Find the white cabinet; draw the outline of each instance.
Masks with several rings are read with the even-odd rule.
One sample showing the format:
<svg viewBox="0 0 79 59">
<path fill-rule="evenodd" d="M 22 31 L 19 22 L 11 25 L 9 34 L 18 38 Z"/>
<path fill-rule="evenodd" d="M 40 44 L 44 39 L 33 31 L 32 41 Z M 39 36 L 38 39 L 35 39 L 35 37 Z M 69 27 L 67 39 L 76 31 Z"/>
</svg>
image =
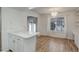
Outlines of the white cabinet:
<svg viewBox="0 0 79 59">
<path fill-rule="evenodd" d="M 9 48 L 8 46 L 9 50 L 15 51 L 14 50 L 15 39 L 14 41 L 15 37 L 10 34 L 8 34 L 8 44 Z"/>
<path fill-rule="evenodd" d="M 36 50 L 36 36 L 32 36 L 34 37 L 31 37 L 22 41 L 24 41 L 24 52 L 28 51 L 29 52 L 35 52 Z"/>
<path fill-rule="evenodd" d="M 8 38 L 9 36 L 9 41 L 8 39 L 9 43 L 9 49 L 11 49 L 11 50 L 16 52 L 23 51 L 23 40 L 17 36 L 10 34 L 9 34 Z"/>
<path fill-rule="evenodd" d="M 8 35 L 9 39 L 8 42 L 9 40 L 9 49 L 10 49 L 15 52 L 34 52 L 36 49 L 36 35 L 33 36 L 28 38 L 23 38 L 19 36 L 11 34 Z"/>
<path fill-rule="evenodd" d="M 75 34 L 75 43 L 78 48 L 79 48 L 79 35 L 77 34 Z"/>
<path fill-rule="evenodd" d="M 23 41 L 24 40 L 20 38 L 16 38 L 12 41 L 14 41 L 13 44 L 14 46 L 13 47 L 15 52 L 22 52 L 23 50 L 23 45 L 24 47 Z"/>
</svg>

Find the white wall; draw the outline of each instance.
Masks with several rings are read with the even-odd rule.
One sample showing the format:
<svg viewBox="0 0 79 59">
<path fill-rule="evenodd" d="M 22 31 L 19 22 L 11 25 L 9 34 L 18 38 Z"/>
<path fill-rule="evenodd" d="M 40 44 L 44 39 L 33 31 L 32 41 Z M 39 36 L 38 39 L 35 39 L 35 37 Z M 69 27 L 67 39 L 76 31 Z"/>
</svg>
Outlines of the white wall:
<svg viewBox="0 0 79 59">
<path fill-rule="evenodd" d="M 27 24 L 26 26 L 27 21 L 26 23 L 27 19 L 27 16 L 34 16 L 38 17 L 38 14 L 35 13 L 28 10 L 24 11 L 23 11 L 16 9 L 12 8 L 8 8 L 2 7 L 1 11 L 2 9 L 2 50 L 7 50 L 8 49 L 8 45 L 9 41 L 8 43 L 8 37 L 7 33 L 10 32 L 24 31 L 28 30 L 27 29 Z"/>
<path fill-rule="evenodd" d="M 1 6 L 0 8 L 0 51 L 1 49 Z"/>
<path fill-rule="evenodd" d="M 48 23 L 47 19 L 48 21 L 48 15 L 42 15 L 41 13 L 39 23 L 39 29 L 40 35 L 47 35 L 47 31 L 48 27 L 47 29 Z"/>
<path fill-rule="evenodd" d="M 1 31 L 1 6 L 0 8 L 0 33 Z"/>
<path fill-rule="evenodd" d="M 76 12 L 76 14 L 75 25 L 74 25 L 76 29 L 73 30 L 79 30 L 79 12 Z"/>
<path fill-rule="evenodd" d="M 72 39 L 73 39 L 73 33 L 72 33 L 75 28 L 74 24 L 75 25 L 74 23 L 76 19 L 76 17 L 75 12 L 69 12 L 71 13 L 66 13 L 67 19 L 67 38 Z"/>
<path fill-rule="evenodd" d="M 45 15 L 47 14 L 40 15 L 40 19 L 41 17 L 40 22 L 40 31 L 41 35 L 47 35 L 57 37 L 63 38 L 67 38 L 72 39 L 73 37 L 72 38 L 73 34 L 72 36 L 72 31 L 74 28 L 74 24 L 75 16 L 74 12 L 62 12 L 64 13 L 59 13 L 58 17 L 59 16 L 64 16 L 65 18 L 65 29 L 64 33 L 59 33 L 53 32 L 49 30 L 50 28 L 49 21 L 51 17 L 50 15 Z"/>
</svg>

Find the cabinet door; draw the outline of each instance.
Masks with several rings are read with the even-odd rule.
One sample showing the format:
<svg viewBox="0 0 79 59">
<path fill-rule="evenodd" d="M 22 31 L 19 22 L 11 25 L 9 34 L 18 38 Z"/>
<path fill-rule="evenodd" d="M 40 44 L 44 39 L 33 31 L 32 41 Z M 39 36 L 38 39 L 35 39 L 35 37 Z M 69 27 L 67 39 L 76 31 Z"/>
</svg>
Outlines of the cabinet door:
<svg viewBox="0 0 79 59">
<path fill-rule="evenodd" d="M 36 50 L 36 37 L 34 37 L 36 36 L 24 39 L 24 52 L 35 52 Z"/>
<path fill-rule="evenodd" d="M 16 38 L 15 41 L 14 46 L 15 52 L 23 52 L 23 40 L 20 38 Z"/>
<path fill-rule="evenodd" d="M 78 35 L 75 35 L 75 43 L 78 48 L 79 48 L 79 39 Z"/>
<path fill-rule="evenodd" d="M 8 35 L 9 39 L 8 40 L 9 44 L 8 42 L 9 48 L 10 49 L 13 51 L 15 51 L 14 46 L 15 42 L 14 38 L 15 40 L 15 36 L 11 34 Z"/>
</svg>

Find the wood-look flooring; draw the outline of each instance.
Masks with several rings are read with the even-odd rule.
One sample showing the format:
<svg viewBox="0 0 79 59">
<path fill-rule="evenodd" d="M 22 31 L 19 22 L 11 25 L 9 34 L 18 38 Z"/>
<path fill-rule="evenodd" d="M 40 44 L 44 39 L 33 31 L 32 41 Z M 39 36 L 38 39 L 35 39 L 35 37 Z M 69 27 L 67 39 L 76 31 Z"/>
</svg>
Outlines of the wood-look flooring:
<svg viewBox="0 0 79 59">
<path fill-rule="evenodd" d="M 42 36 L 38 37 L 38 38 L 36 46 L 36 51 L 39 52 L 77 52 L 78 50 L 73 41 L 72 40 L 64 39 L 56 38 L 44 36 Z"/>
</svg>

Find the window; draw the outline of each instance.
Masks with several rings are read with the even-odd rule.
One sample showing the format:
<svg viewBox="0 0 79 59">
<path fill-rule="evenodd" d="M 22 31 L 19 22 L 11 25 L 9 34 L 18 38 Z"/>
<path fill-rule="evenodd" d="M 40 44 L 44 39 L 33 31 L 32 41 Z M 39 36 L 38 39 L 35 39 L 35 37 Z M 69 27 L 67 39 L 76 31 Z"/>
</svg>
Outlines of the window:
<svg viewBox="0 0 79 59">
<path fill-rule="evenodd" d="M 29 32 L 36 32 L 36 24 L 34 23 L 29 23 Z"/>
<path fill-rule="evenodd" d="M 50 27 L 51 30 L 57 32 L 63 32 L 64 30 L 64 17 L 57 17 L 55 18 L 51 18 Z"/>
<path fill-rule="evenodd" d="M 32 16 L 28 16 L 27 19 L 27 31 L 32 32 L 36 32 L 37 30 L 37 18 Z"/>
</svg>

